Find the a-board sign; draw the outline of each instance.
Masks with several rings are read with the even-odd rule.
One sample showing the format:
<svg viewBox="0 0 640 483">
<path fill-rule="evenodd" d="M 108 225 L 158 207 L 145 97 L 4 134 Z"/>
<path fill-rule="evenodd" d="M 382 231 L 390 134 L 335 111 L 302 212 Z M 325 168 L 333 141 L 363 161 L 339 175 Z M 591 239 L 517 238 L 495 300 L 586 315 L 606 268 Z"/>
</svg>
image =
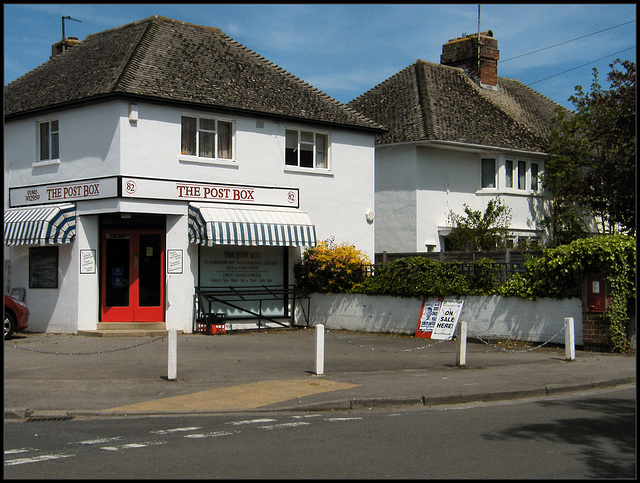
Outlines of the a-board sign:
<svg viewBox="0 0 640 483">
<path fill-rule="evenodd" d="M 416 337 L 435 339 L 441 340 L 453 338 L 458 319 L 464 303 L 464 300 L 436 298 L 424 298 L 421 309 L 419 322 L 416 331 Z"/>
<path fill-rule="evenodd" d="M 442 298 L 424 298 L 422 304 L 419 322 L 416 331 L 416 337 L 427 338 L 431 338 L 439 310 L 443 300 Z"/>
</svg>

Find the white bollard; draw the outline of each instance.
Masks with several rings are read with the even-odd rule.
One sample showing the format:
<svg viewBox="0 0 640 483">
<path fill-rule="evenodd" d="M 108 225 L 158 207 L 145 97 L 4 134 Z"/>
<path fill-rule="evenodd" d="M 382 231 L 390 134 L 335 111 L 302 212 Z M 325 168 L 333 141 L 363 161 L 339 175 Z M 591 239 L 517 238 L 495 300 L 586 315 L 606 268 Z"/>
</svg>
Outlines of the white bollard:
<svg viewBox="0 0 640 483">
<path fill-rule="evenodd" d="M 324 325 L 318 324 L 316 327 L 316 348 L 315 367 L 315 371 L 316 375 L 322 375 L 324 372 Z"/>
<path fill-rule="evenodd" d="M 176 380 L 177 374 L 177 329 L 170 329 L 168 332 L 168 380 Z"/>
<path fill-rule="evenodd" d="M 571 316 L 564 318 L 565 326 L 565 344 L 566 360 L 575 360 L 575 343 L 574 320 Z"/>
<path fill-rule="evenodd" d="M 456 354 L 456 366 L 461 367 L 466 366 L 466 357 L 467 335 L 467 321 L 460 321 L 458 327 L 457 335 Z"/>
</svg>

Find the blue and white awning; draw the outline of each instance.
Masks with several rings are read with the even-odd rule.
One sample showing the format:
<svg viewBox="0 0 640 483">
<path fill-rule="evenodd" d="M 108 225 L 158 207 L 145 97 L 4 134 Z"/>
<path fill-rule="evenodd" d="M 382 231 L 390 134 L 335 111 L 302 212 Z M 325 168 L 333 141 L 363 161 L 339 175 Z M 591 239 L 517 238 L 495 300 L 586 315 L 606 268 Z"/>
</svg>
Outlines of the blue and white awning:
<svg viewBox="0 0 640 483">
<path fill-rule="evenodd" d="M 47 245 L 73 243 L 76 234 L 75 205 L 71 203 L 64 204 L 15 208 L 11 208 L 4 211 L 4 245 Z"/>
<path fill-rule="evenodd" d="M 316 245 L 316 236 L 315 227 L 307 213 L 294 209 L 258 207 L 218 206 L 210 204 L 192 203 L 189 207 L 189 242 L 206 246 L 228 245 L 245 246 L 281 246 L 310 247 Z"/>
</svg>

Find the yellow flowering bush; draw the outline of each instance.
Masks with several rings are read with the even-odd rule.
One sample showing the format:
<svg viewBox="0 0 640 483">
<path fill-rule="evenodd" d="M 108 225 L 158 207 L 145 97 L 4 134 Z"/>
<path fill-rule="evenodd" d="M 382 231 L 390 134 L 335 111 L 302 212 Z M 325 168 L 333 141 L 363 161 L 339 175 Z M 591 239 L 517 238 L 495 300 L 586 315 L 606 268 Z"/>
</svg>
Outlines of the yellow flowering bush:
<svg viewBox="0 0 640 483">
<path fill-rule="evenodd" d="M 303 254 L 301 261 L 294 266 L 294 271 L 297 288 L 308 293 L 316 292 L 325 293 L 343 293 L 348 291 L 356 284 L 362 283 L 365 277 L 364 265 L 372 264 L 367 255 L 346 242 L 338 245 L 334 243 L 334 238 L 319 242 L 315 247 L 308 248 Z"/>
</svg>

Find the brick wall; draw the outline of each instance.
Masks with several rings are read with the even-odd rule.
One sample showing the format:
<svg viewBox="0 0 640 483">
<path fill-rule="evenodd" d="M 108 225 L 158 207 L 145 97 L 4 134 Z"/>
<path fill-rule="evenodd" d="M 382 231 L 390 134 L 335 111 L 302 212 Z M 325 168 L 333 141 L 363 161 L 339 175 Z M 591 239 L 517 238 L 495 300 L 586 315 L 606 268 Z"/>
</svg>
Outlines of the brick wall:
<svg viewBox="0 0 640 483">
<path fill-rule="evenodd" d="M 481 38 L 480 61 L 480 68 L 478 68 L 478 51 L 477 47 L 478 35 L 476 34 L 466 36 L 451 40 L 442 46 L 441 64 L 457 67 L 463 67 L 479 77 L 481 83 L 485 85 L 494 86 L 497 84 L 497 65 L 499 57 L 499 52 L 497 43 L 497 39 L 493 38 L 491 32 L 482 32 L 480 36 Z"/>
<path fill-rule="evenodd" d="M 610 337 L 609 325 L 607 321 L 603 320 L 602 313 L 596 312 L 590 312 L 587 303 L 587 281 L 585 280 L 582 287 L 582 327 L 584 347 L 585 349 L 606 351 L 610 349 L 611 344 Z M 605 290 L 605 309 L 610 305 L 611 301 L 609 294 L 609 288 L 607 283 L 605 283 L 604 292 Z"/>
</svg>

